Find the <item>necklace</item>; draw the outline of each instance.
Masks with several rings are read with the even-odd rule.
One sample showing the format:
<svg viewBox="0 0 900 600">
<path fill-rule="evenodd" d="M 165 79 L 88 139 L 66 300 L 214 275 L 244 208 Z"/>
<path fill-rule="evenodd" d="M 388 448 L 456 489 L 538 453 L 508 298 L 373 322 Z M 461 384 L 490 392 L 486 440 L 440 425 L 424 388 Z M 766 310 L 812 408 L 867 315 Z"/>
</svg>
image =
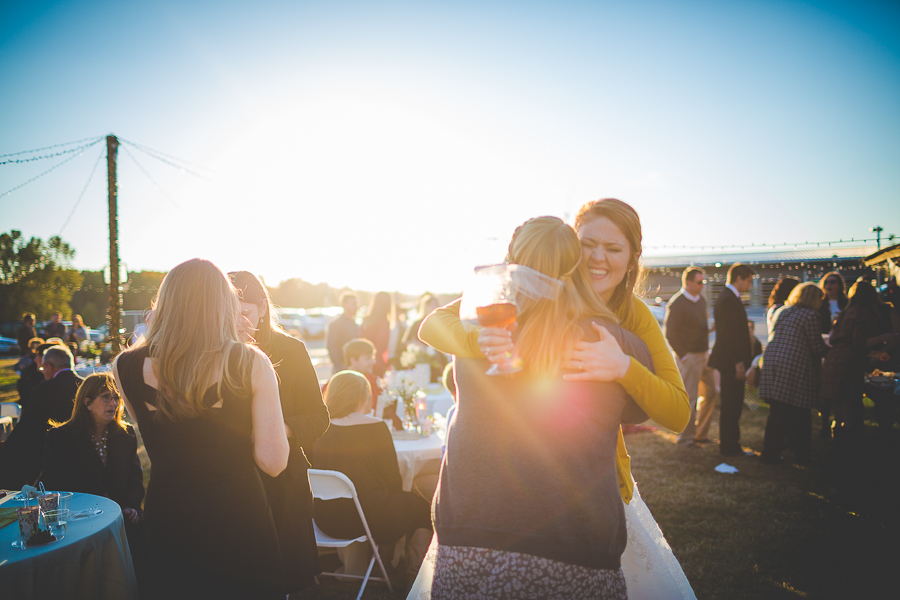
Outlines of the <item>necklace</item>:
<svg viewBox="0 0 900 600">
<path fill-rule="evenodd" d="M 107 431 L 105 428 L 99 439 L 92 433 L 92 439 L 94 443 L 95 449 L 100 457 L 101 461 L 104 466 L 106 465 L 107 443 Z"/>
</svg>

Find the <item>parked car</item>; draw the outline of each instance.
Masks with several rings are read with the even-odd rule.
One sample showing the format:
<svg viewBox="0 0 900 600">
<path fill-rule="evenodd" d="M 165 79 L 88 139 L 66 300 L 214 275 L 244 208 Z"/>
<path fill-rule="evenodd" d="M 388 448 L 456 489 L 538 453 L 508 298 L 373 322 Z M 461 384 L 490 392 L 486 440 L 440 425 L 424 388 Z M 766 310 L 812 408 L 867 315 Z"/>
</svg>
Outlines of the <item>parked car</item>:
<svg viewBox="0 0 900 600">
<path fill-rule="evenodd" d="M 664 324 L 666 307 L 666 303 L 657 303 L 652 300 L 644 299 L 644 303 L 648 306 L 651 312 L 661 326 Z"/>
<path fill-rule="evenodd" d="M 308 340 L 324 338 L 328 324 L 331 319 L 342 313 L 342 307 L 317 307 L 308 309 L 296 308 L 281 308 L 277 309 L 280 324 L 288 333 Z"/>
<path fill-rule="evenodd" d="M 0 354 L 18 354 L 19 350 L 17 340 L 10 338 L 0 337 Z"/>
</svg>

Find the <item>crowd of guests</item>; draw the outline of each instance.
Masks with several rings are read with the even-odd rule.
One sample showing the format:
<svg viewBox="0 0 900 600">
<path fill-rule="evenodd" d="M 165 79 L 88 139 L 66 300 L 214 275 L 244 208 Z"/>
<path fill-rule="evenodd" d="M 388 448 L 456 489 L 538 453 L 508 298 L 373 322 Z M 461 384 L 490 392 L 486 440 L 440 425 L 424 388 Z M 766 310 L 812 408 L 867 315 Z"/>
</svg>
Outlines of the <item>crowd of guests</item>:
<svg viewBox="0 0 900 600">
<path fill-rule="evenodd" d="M 758 387 L 758 397 L 770 406 L 760 460 L 764 464 L 783 463 L 782 450 L 791 449 L 795 463 L 808 464 L 812 459 L 812 413 L 821 414 L 821 436 L 833 439 L 839 456 L 850 457 L 860 448 L 863 429 L 863 394 L 868 393 L 878 404 L 891 408 L 879 411 L 882 429 L 892 427 L 893 403 L 888 399 L 879 403 L 878 390 L 864 388 L 866 374 L 877 368 L 888 373 L 900 370 L 900 305 L 882 299 L 869 278 L 859 278 L 845 294 L 845 278 L 837 271 L 827 273 L 819 282 L 801 282 L 795 277 L 782 277 L 772 288 L 766 313 L 768 338 L 765 350 L 754 334 L 754 322 L 748 319 L 740 296 L 750 289 L 755 274 L 750 266 L 736 263 L 728 270 L 726 287 L 717 297 L 713 312 L 716 339 L 712 351 L 708 353 L 708 311 L 702 291 L 706 282 L 703 270 L 692 266 L 683 272 L 682 289 L 667 302 L 665 331 L 689 395 L 692 410 L 691 421 L 676 439 L 680 443 L 708 442 L 702 404 L 705 396 L 716 395 L 714 382 L 702 379 L 711 366 L 717 372 L 720 394 L 720 452 L 726 456 L 757 454 L 741 447 L 739 424 L 746 386 Z M 896 290 L 896 282 L 889 282 L 888 290 Z"/>
<path fill-rule="evenodd" d="M 684 270 L 681 290 L 669 301 L 663 330 L 635 292 L 640 288 L 642 236 L 638 213 L 617 199 L 586 203 L 571 226 L 554 217 L 531 218 L 513 232 L 506 257 L 523 289 L 539 279 L 546 291 L 517 297 L 517 327 L 472 327 L 460 320 L 460 301 L 441 307 L 433 295 L 422 296 L 418 320 L 406 328 L 389 293 L 377 293 L 360 324 L 356 295 L 342 295 L 343 313 L 329 324 L 325 341 L 335 374 L 321 387 L 305 344 L 283 332 L 265 286 L 256 275 L 242 270 L 226 274 L 211 262 L 195 258 L 173 268 L 162 282 L 145 335 L 116 358 L 112 373 L 77 377 L 66 331 L 46 341 L 25 330 L 31 363 L 22 367 L 22 417 L 0 450 L 0 487 L 14 490 L 41 480 L 47 488 L 105 495 L 120 504 L 142 597 L 153 598 L 278 598 L 310 586 L 321 571 L 313 523 L 335 537 L 356 537 L 363 532 L 356 505 L 349 499 L 313 500 L 306 470 L 312 467 L 343 472 L 352 480 L 374 540 L 387 554 L 404 537 L 407 542 L 401 578 L 411 586 L 433 535 L 437 534 L 433 578 L 424 583 L 433 598 L 490 597 L 514 591 L 510 597 L 620 598 L 694 598 L 691 588 L 639 494 L 621 428 L 650 419 L 678 433 L 678 444 L 706 443 L 717 395 L 719 403 L 719 450 L 725 457 L 744 455 L 739 429 L 747 384 L 759 386 L 759 397 L 770 406 L 761 462 L 774 465 L 789 448 L 799 464 L 811 461 L 812 410 L 819 410 L 839 450 L 852 453 L 862 437 L 862 397 L 869 352 L 897 348 L 900 314 L 865 279 L 854 283 L 845 297 L 843 276 L 829 272 L 818 285 L 785 278 L 774 287 L 767 312 L 768 340 L 763 351 L 742 301 L 757 275 L 749 264 L 734 264 L 712 308 L 715 341 L 711 349 L 705 273 L 695 266 Z M 459 405 L 450 418 L 442 464 L 404 492 L 389 424 L 401 427 L 394 414 L 375 416 L 380 379 L 407 347 L 420 342 L 456 358 L 444 373 Z M 152 469 L 146 493 L 135 428 L 126 418 L 139 430 Z M 498 377 L 488 374 L 490 364 L 521 366 L 519 374 Z"/>
</svg>

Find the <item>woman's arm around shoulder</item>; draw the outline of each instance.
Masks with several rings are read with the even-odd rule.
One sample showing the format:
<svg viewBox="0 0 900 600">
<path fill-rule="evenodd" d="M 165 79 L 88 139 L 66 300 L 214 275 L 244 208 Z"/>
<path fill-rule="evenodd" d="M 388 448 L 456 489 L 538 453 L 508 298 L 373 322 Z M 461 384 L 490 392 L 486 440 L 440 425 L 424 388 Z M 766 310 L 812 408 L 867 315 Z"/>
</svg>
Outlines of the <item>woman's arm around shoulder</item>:
<svg viewBox="0 0 900 600">
<path fill-rule="evenodd" d="M 253 347 L 252 350 L 255 354 L 253 358 L 251 379 L 252 385 L 252 401 L 251 405 L 253 450 L 256 463 L 263 472 L 274 477 L 283 471 L 288 461 L 289 447 L 285 431 L 276 375 L 269 359 L 263 352 Z"/>
</svg>

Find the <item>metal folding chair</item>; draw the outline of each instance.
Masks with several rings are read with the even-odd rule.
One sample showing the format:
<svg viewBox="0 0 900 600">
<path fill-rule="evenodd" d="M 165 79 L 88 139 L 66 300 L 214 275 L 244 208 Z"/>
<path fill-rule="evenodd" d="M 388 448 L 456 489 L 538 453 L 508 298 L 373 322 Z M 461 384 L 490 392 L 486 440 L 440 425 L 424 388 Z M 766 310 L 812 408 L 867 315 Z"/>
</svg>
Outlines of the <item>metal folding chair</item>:
<svg viewBox="0 0 900 600">
<path fill-rule="evenodd" d="M 21 407 L 18 403 L 14 402 L 4 402 L 0 404 L 0 417 L 4 417 L 8 416 L 12 418 L 14 422 L 17 421 L 21 414 Z"/>
<path fill-rule="evenodd" d="M 314 521 L 314 529 L 318 548 L 334 549 L 345 548 L 356 542 L 367 542 L 371 545 L 372 555 L 364 576 L 339 573 L 320 573 L 320 575 L 351 579 L 362 579 L 362 585 L 356 600 L 361 598 L 368 581 L 382 581 L 386 583 L 390 591 L 394 592 L 374 539 L 370 531 L 354 485 L 350 479 L 342 473 L 337 471 L 310 469 L 308 473 L 313 496 L 318 499 L 327 500 L 342 498 L 352 499 L 355 505 L 364 529 L 365 535 L 355 538 L 347 539 L 331 537 L 320 530 Z M 371 573 L 376 560 L 382 574 L 382 577 L 372 577 Z"/>
</svg>

